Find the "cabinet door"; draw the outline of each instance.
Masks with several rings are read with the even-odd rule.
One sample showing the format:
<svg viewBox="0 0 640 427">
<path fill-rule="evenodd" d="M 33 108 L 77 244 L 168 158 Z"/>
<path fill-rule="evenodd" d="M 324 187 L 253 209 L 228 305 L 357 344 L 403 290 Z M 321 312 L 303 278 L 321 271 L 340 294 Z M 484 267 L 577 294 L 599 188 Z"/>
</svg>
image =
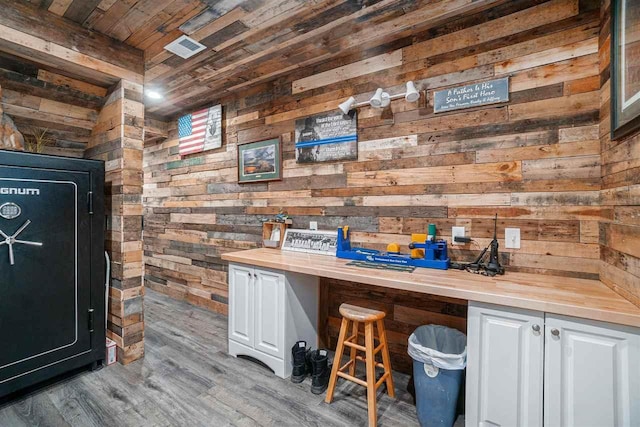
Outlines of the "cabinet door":
<svg viewBox="0 0 640 427">
<path fill-rule="evenodd" d="M 640 426 L 640 336 L 638 330 L 614 325 L 553 315 L 546 316 L 545 370 L 545 426 L 561 426 L 600 427 L 607 426 Z"/>
<path fill-rule="evenodd" d="M 544 318 L 543 313 L 476 303 L 470 303 L 468 321 L 468 353 L 466 409 L 466 425 L 475 427 L 506 426 L 512 427 L 517 426 L 530 427 L 541 426 L 543 419 L 542 411 L 544 336 L 543 338 Z"/>
<path fill-rule="evenodd" d="M 255 333 L 254 348 L 259 351 L 283 359 L 285 354 L 284 343 L 285 326 L 284 324 L 285 316 L 284 298 L 285 286 L 284 274 L 273 272 L 267 270 L 255 269 L 255 326 Z"/>
<path fill-rule="evenodd" d="M 237 342 L 253 347 L 254 340 L 253 323 L 254 300 L 253 277 L 254 269 L 237 265 L 231 265 L 229 269 L 229 338 Z"/>
</svg>

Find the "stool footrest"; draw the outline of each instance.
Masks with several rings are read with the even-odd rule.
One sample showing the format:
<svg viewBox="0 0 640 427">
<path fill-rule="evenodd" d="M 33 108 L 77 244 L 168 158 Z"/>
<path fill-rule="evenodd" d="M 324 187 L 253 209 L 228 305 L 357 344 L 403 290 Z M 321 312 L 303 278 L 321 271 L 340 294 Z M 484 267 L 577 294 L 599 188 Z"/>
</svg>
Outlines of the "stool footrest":
<svg viewBox="0 0 640 427">
<path fill-rule="evenodd" d="M 379 368 L 385 369 L 385 368 L 384 364 L 379 362 L 375 362 L 375 366 Z M 366 363 L 366 358 L 362 356 L 356 356 L 356 359 L 362 362 Z"/>
<path fill-rule="evenodd" d="M 344 378 L 348 380 L 356 383 L 364 387 L 367 387 L 367 383 L 364 381 L 360 379 L 340 371 L 337 371 L 337 376 Z"/>
<path fill-rule="evenodd" d="M 376 383 L 375 386 L 376 390 L 384 383 L 389 375 L 390 375 L 389 372 L 385 372 L 381 377 Z"/>
<path fill-rule="evenodd" d="M 344 345 L 349 347 L 354 348 L 363 352 L 366 352 L 366 347 L 353 342 L 349 341 L 352 337 L 350 337 L 344 341 Z M 374 352 L 373 350 L 374 355 L 378 353 L 383 349 L 384 345 L 382 343 L 375 347 Z"/>
<path fill-rule="evenodd" d="M 349 347 L 354 348 L 363 352 L 367 351 L 365 346 L 362 346 L 353 342 L 345 340 L 344 343 L 344 345 Z"/>
<path fill-rule="evenodd" d="M 349 360 L 348 362 L 338 369 L 341 371 L 341 372 L 345 370 L 351 366 L 351 365 L 355 363 L 355 360 Z"/>
</svg>

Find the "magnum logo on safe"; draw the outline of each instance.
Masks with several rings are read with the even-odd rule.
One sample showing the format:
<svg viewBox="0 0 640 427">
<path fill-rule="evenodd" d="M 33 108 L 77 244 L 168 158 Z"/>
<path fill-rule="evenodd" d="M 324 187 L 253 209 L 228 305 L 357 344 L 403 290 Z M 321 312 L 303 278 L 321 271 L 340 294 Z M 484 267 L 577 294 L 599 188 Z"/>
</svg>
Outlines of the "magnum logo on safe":
<svg viewBox="0 0 640 427">
<path fill-rule="evenodd" d="M 16 188 L 4 187 L 0 187 L 0 195 L 18 195 L 39 196 L 41 190 L 32 188 Z"/>
</svg>

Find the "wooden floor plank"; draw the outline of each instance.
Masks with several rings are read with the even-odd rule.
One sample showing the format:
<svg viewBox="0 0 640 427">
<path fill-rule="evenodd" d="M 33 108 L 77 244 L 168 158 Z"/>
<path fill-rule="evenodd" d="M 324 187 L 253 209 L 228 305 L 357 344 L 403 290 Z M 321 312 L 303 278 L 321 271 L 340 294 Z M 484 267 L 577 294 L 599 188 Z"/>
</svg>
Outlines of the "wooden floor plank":
<svg viewBox="0 0 640 427">
<path fill-rule="evenodd" d="M 348 426 L 367 425 L 366 395 L 363 388 L 347 382 L 339 382 L 334 402 L 329 405 L 323 402 L 324 396 L 310 393 L 310 378 L 298 385 L 278 378 L 265 368 L 248 360 L 237 359 L 227 354 L 227 317 L 167 297 L 148 289 L 145 300 L 145 318 L 146 358 L 125 366 L 116 364 L 96 372 L 84 372 L 0 406 L 0 425 L 15 427 L 38 425 L 43 426 L 168 426 L 186 425 L 195 426 Z M 397 399 L 388 398 L 382 387 L 378 395 L 379 426 L 418 426 L 415 409 L 406 388 L 408 376 L 395 372 Z"/>
</svg>

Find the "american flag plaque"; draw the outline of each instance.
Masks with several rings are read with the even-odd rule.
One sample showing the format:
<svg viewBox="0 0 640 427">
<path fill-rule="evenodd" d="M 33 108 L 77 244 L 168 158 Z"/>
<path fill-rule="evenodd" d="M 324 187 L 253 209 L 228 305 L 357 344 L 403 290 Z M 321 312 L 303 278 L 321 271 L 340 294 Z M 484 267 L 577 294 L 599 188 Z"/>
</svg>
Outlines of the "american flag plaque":
<svg viewBox="0 0 640 427">
<path fill-rule="evenodd" d="M 178 120 L 179 154 L 183 156 L 222 147 L 222 105 L 217 105 L 206 109 L 182 116 Z"/>
</svg>

